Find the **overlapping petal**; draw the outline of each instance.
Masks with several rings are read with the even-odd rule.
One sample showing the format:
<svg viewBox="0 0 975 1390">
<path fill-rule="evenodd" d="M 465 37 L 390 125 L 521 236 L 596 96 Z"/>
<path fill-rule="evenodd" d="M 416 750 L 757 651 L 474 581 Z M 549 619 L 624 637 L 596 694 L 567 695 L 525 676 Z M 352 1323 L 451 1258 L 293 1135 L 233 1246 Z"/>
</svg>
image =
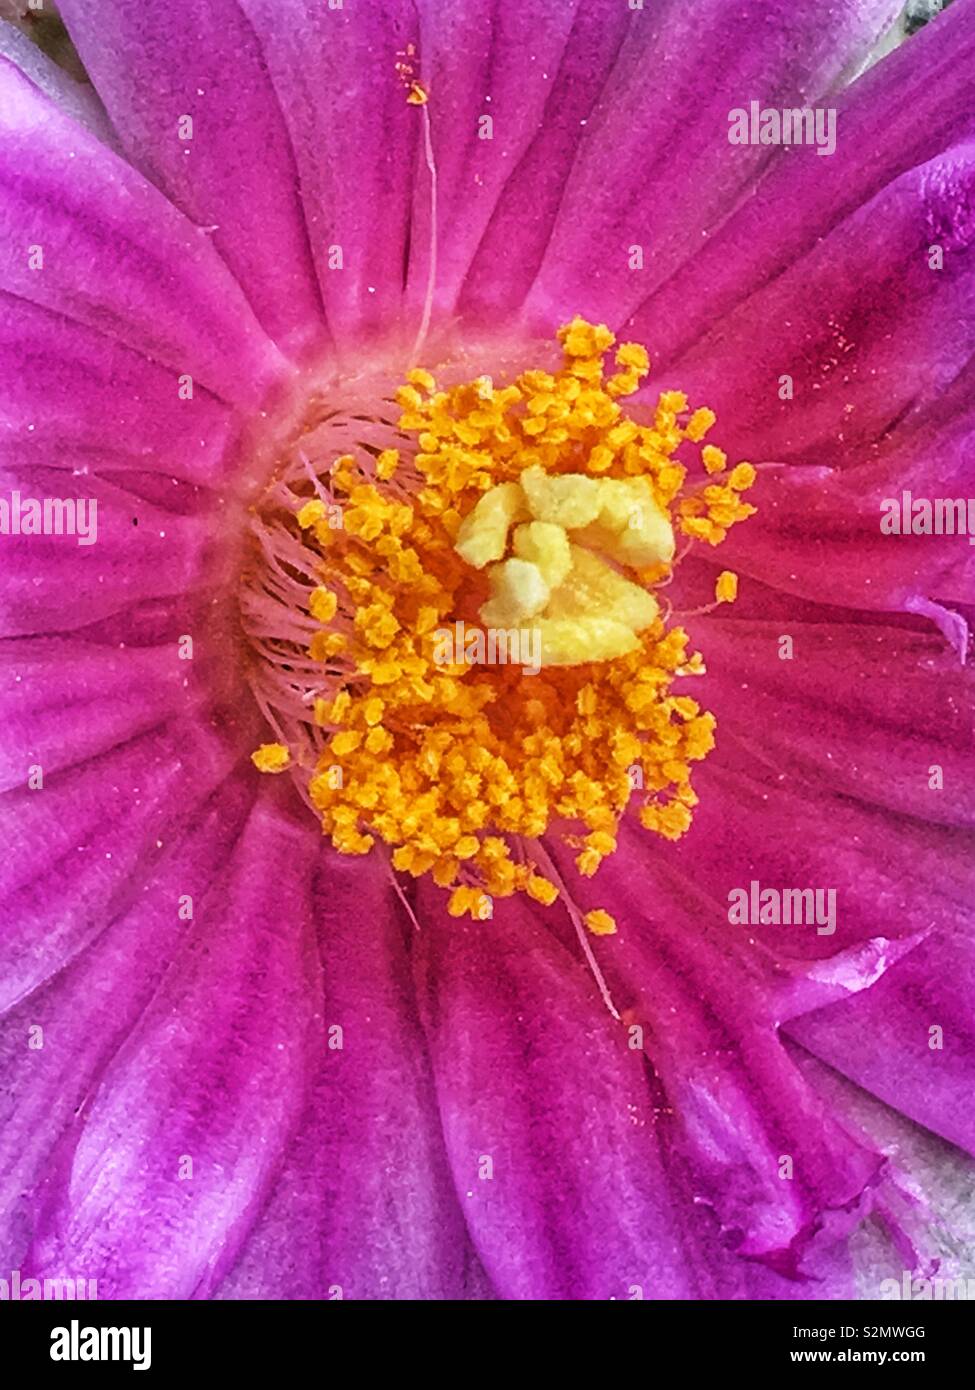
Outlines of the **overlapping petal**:
<svg viewBox="0 0 975 1390">
<path fill-rule="evenodd" d="M 110 752 L 44 776 L 43 765 L 27 765 L 20 785 L 0 797 L 0 826 L 9 852 L 0 871 L 0 889 L 4 926 L 0 944 L 1 1007 L 8 1007 L 44 982 L 100 934 L 110 920 L 140 895 L 145 881 L 171 836 L 182 832 L 239 758 L 239 749 L 195 715 L 174 718 L 124 742 Z"/>
<path fill-rule="evenodd" d="M 147 6 L 132 0 L 110 5 L 68 2 L 62 10 L 74 41 L 129 157 L 193 223 L 201 240 L 211 242 L 236 278 L 267 332 L 284 347 L 298 352 L 322 345 L 324 330 L 319 293 L 299 199 L 296 165 L 283 115 L 257 35 L 235 0 L 185 0 L 177 6 Z M 279 12 L 274 23 L 288 23 Z"/>
<path fill-rule="evenodd" d="M 652 290 L 690 262 L 704 241 L 743 196 L 769 158 L 768 146 L 730 147 L 728 113 L 755 100 L 765 107 L 794 107 L 821 100 L 857 66 L 879 34 L 893 21 L 899 6 L 884 2 L 840 5 L 831 10 L 827 25 L 817 5 L 785 2 L 761 7 L 731 6 L 716 0 L 689 8 L 675 3 L 638 10 L 594 116 L 587 124 L 561 198 L 546 255 L 528 295 L 526 310 L 533 320 L 550 320 L 570 300 L 583 313 L 620 325 Z M 654 333 L 645 340 L 656 350 Z"/>
<path fill-rule="evenodd" d="M 4 372 L 5 388 L 0 414 L 0 458 L 4 466 L 38 466 L 81 474 L 105 470 L 139 469 L 194 483 L 219 486 L 235 463 L 228 448 L 240 425 L 233 410 L 194 381 L 188 394 L 185 375 L 159 365 L 108 336 L 48 308 L 29 303 L 0 291 L 0 370 Z"/>
<path fill-rule="evenodd" d="M 489 927 L 449 919 L 433 891 L 420 887 L 421 928 L 416 953 L 421 1015 L 429 1042 L 443 1132 L 456 1190 L 476 1249 L 495 1288 L 503 1298 L 628 1298 L 633 1285 L 671 1297 L 694 1295 L 694 1280 L 664 1167 L 659 1122 L 639 1054 L 627 1050 L 625 1040 L 590 987 L 584 970 L 531 912 L 508 906 Z"/>
<path fill-rule="evenodd" d="M 975 55 L 975 13 L 970 5 L 959 3 L 849 87 L 829 97 L 838 114 L 836 153 L 822 158 L 813 150 L 793 147 L 780 152 L 762 179 L 695 251 L 693 275 L 676 274 L 648 295 L 628 323 L 628 331 L 653 344 L 659 362 L 670 366 L 730 310 L 773 281 L 851 215 L 910 170 L 933 161 L 952 146 L 970 143 L 975 124 L 970 95 L 970 74 Z"/>
<path fill-rule="evenodd" d="M 784 941 L 772 943 L 772 933 L 728 922 L 727 901 L 709 897 L 707 872 L 701 886 L 641 841 L 640 832 L 630 824 L 623 829 L 619 853 L 604 866 L 594 884 L 581 885 L 575 895 L 582 908 L 606 905 L 621 924 L 619 934 L 594 948 L 615 1007 L 620 1012 L 631 1049 L 646 1054 L 663 1091 L 659 1123 L 664 1144 L 687 1164 L 699 1200 L 715 1208 L 726 1246 L 795 1279 L 808 1278 L 807 1248 L 827 1224 L 828 1213 L 855 1210 L 881 1172 L 882 1160 L 869 1145 L 838 1126 L 795 1069 L 777 1038 L 775 1024 L 792 985 L 787 962 L 803 953 Z M 845 988 L 853 992 L 869 986 L 875 963 L 850 953 L 845 963 Z M 721 846 L 709 850 L 698 841 L 695 858 L 721 863 Z M 635 857 L 645 866 L 638 878 L 629 867 Z"/>
<path fill-rule="evenodd" d="M 81 1268 L 97 1280 L 101 1297 L 188 1297 L 208 1295 L 234 1259 L 276 1176 L 281 1152 L 301 1114 L 312 1059 L 322 1044 L 319 963 L 312 923 L 312 865 L 303 824 L 265 788 L 221 872 L 198 903 L 153 998 L 102 1075 L 79 1123 L 68 1129 L 50 1168 L 47 1202 L 27 1264 L 32 1272 Z M 181 902 L 168 904 L 175 917 Z"/>
<path fill-rule="evenodd" d="M 186 911 L 201 903 L 233 852 L 255 794 L 251 777 L 237 775 L 220 784 L 209 801 L 202 801 L 192 820 L 166 839 L 155 862 L 148 864 L 137 896 L 116 916 L 107 913 L 98 934 L 72 965 L 4 1014 L 0 1029 L 0 1048 L 4 1077 L 2 1138 L 0 1142 L 0 1249 L 9 1268 L 22 1268 L 37 1222 L 38 1197 L 51 1174 L 52 1153 L 64 1133 L 76 1136 L 85 1105 L 93 1095 L 102 1071 L 146 1009 L 171 961 L 196 929 Z M 104 1277 L 104 1270 L 92 1268 L 87 1277 Z"/>
<path fill-rule="evenodd" d="M 723 316 L 674 367 L 684 390 L 709 403 L 726 425 L 722 439 L 737 456 L 796 461 L 838 467 L 867 460 L 875 442 L 913 408 L 948 388 L 970 359 L 975 345 L 975 145 L 956 145 L 903 174 L 736 309 Z M 902 369 L 905 359 L 913 363 L 909 374 Z"/>
<path fill-rule="evenodd" d="M 255 403 L 280 369 L 280 360 L 256 325 L 240 290 L 212 247 L 209 232 L 187 220 L 135 170 L 64 113 L 5 58 L 0 63 L 2 106 L 0 154 L 0 289 L 94 328 L 197 380 L 227 400 Z"/>
<path fill-rule="evenodd" d="M 387 861 L 379 855 L 354 863 L 328 852 L 318 862 L 314 891 L 314 910 L 321 956 L 324 1044 L 313 1061 L 313 1077 L 306 1107 L 268 1206 L 257 1221 L 234 1271 L 220 1287 L 221 1298 L 458 1299 L 485 1292 L 486 1284 L 466 1232 L 461 1207 L 450 1180 L 431 1073 L 416 1012 L 409 966 L 411 923 L 396 894 Z"/>
<path fill-rule="evenodd" d="M 868 1092 L 919 1124 L 970 1153 L 975 1153 L 975 1131 L 969 1098 L 975 1054 L 971 1002 L 975 981 L 975 961 L 970 930 L 934 933 L 862 998 L 835 1004 L 792 1022 L 788 1031 L 809 1050 Z"/>
<path fill-rule="evenodd" d="M 795 615 L 793 621 L 701 620 L 695 630 L 712 666 L 698 689 L 718 718 L 722 746 L 726 737 L 745 748 L 759 782 L 773 770 L 784 793 L 849 798 L 911 818 L 921 834 L 925 824 L 971 830 L 975 805 L 972 796 L 973 759 L 969 723 L 973 678 L 940 636 L 873 624 L 804 622 Z M 835 812 L 845 830 L 837 839 L 855 850 L 858 841 L 842 805 Z M 733 761 L 734 777 L 748 777 L 747 758 Z M 869 853 L 879 868 L 886 858 L 872 842 Z M 811 824 L 801 838 L 810 847 L 818 838 Z M 788 826 L 800 819 L 791 805 Z M 951 844 L 941 835 L 938 841 L 947 853 Z M 909 834 L 913 827 L 901 822 L 900 831 Z M 895 845 L 899 832 L 897 825 L 890 830 Z M 893 877 L 904 881 L 897 867 Z"/>
</svg>

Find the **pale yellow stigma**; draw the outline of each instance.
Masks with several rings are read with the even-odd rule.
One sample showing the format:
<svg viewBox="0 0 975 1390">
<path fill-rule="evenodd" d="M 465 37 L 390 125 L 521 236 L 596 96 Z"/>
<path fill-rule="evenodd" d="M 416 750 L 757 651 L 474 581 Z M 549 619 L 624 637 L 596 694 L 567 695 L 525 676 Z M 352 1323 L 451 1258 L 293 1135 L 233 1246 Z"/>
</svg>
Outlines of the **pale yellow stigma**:
<svg viewBox="0 0 975 1390">
<path fill-rule="evenodd" d="M 477 570 L 506 552 L 511 524 L 523 517 L 530 519 L 515 528 L 511 556 L 487 569 L 491 598 L 478 609 L 485 626 L 504 629 L 509 650 L 518 651 L 530 645 L 525 639 L 538 632 L 540 666 L 577 665 L 616 658 L 640 647 L 638 634 L 650 627 L 659 612 L 656 600 L 646 589 L 622 576 L 608 561 L 639 568 L 670 563 L 674 553 L 673 532 L 667 514 L 656 501 L 650 481 L 642 477 L 620 480 L 577 474 L 548 475 L 536 463 L 523 472 L 518 483 L 506 482 L 489 489 L 461 525 L 454 549 Z"/>
<path fill-rule="evenodd" d="M 303 546 L 303 568 L 313 575 L 300 621 L 317 628 L 285 674 L 292 699 L 297 671 L 322 669 L 298 694 L 311 733 L 300 749 L 266 744 L 252 756 L 261 771 L 307 768 L 307 793 L 334 848 L 345 854 L 366 854 L 380 841 L 388 847 L 394 869 L 449 889 L 448 912 L 486 921 L 497 901 L 520 891 L 539 904 L 554 904 L 562 889 L 537 870 L 541 837 L 557 834 L 574 852 L 578 874 L 591 878 L 616 847 L 619 822 L 632 801 L 644 829 L 673 840 L 688 830 L 696 800 L 690 768 L 713 747 L 714 718 L 671 686 L 676 678 L 703 674 L 705 664 L 680 627 L 667 627 L 655 589 L 672 577 L 676 534 L 717 545 L 731 526 L 755 510 L 741 499 L 756 475 L 748 463 L 728 471 L 726 455 L 713 445 L 698 446 L 715 421 L 708 409 L 691 410 L 683 392 L 666 392 L 637 419 L 622 408 L 650 371 L 647 352 L 639 343 L 618 345 L 610 371 L 603 360 L 616 344 L 610 329 L 577 318 L 558 332 L 564 356 L 559 368 L 526 370 L 502 387 L 486 375 L 446 388 L 418 366 L 397 391 L 399 447 L 356 451 L 317 467 L 314 495 L 296 498 L 288 544 Z M 617 924 L 598 908 L 583 918 L 590 934 L 611 935 Z M 716 599 L 732 601 L 737 579 L 727 570 L 717 580 Z"/>
</svg>

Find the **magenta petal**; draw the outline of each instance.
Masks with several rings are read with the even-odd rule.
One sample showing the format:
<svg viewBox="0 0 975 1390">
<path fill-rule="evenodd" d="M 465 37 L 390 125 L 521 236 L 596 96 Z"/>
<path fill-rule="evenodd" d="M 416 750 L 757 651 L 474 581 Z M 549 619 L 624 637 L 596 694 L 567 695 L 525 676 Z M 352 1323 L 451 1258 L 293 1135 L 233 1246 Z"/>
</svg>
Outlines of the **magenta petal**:
<svg viewBox="0 0 975 1390">
<path fill-rule="evenodd" d="M 758 1258 L 791 1277 L 803 1277 L 808 1244 L 819 1234 L 828 1212 L 852 1209 L 881 1171 L 882 1157 L 839 1127 L 793 1066 L 779 1040 L 775 1024 L 775 982 L 762 955 L 748 943 L 754 933 L 728 924 L 726 913 L 687 882 L 675 878 L 638 829 L 628 822 L 622 830 L 619 852 L 602 866 L 596 881 L 579 885 L 577 893 L 583 907 L 604 906 L 617 920 L 619 933 L 593 946 L 615 1004 L 636 1046 L 645 1050 L 666 1095 L 669 1119 L 665 1122 L 667 1143 L 687 1163 L 698 1199 L 714 1207 L 729 1247 L 741 1255 Z M 642 865 L 639 877 L 631 871 L 634 861 Z"/>
<path fill-rule="evenodd" d="M 852 992 L 868 985 L 885 964 L 932 929 L 954 929 L 966 921 L 973 888 L 970 832 L 947 835 L 940 825 L 916 823 L 822 788 L 811 789 L 808 771 L 763 762 L 763 753 L 784 758 L 786 745 L 777 742 L 767 749 L 755 740 L 745 749 L 727 732 L 727 720 L 717 750 L 694 778 L 700 800 L 691 829 L 677 845 L 661 846 L 642 833 L 643 854 L 661 860 L 677 874 L 674 893 L 696 891 L 711 900 L 714 918 L 728 924 L 733 890 L 750 890 L 751 882 L 774 889 L 818 887 L 835 891 L 835 922 L 789 924 L 763 923 L 739 928 L 791 971 L 800 962 L 822 962 L 824 983 L 832 975 Z M 838 956 L 844 968 L 837 973 L 826 967 Z M 773 1016 L 780 1019 L 796 1011 L 792 1005 Z M 905 876 L 902 866 L 909 861 L 913 873 Z"/>
<path fill-rule="evenodd" d="M 769 165 L 768 173 L 696 252 L 692 276 L 675 276 L 647 298 L 631 319 L 630 328 L 642 341 L 653 342 L 659 360 L 672 362 L 735 306 L 798 262 L 820 239 L 907 171 L 938 157 L 947 147 L 970 140 L 975 130 L 970 74 L 975 55 L 975 12 L 970 5 L 957 4 L 853 84 L 829 99 L 837 107 L 837 146 L 834 155 L 819 158 L 813 151 L 783 150 Z"/>
<path fill-rule="evenodd" d="M 229 859 L 253 799 L 255 779 L 250 769 L 226 780 L 186 827 L 166 839 L 157 859 L 145 866 L 146 877 L 134 899 L 65 970 L 6 1014 L 0 1024 L 0 1068 L 4 1077 L 0 1147 L 0 1248 L 11 1268 L 21 1268 L 34 1221 L 34 1191 L 50 1174 L 51 1154 L 62 1131 L 77 1132 L 78 1117 L 100 1074 L 148 1005 L 171 961 L 195 929 L 184 913 L 187 899 L 198 905 Z"/>
<path fill-rule="evenodd" d="M 760 6 L 727 4 L 725 0 L 709 0 L 692 6 L 647 6 L 639 12 L 579 147 L 542 268 L 526 306 L 534 321 L 575 310 L 619 325 L 651 290 L 687 262 L 748 187 L 768 157 L 767 146 L 730 147 L 728 112 L 755 99 L 765 106 L 792 107 L 822 96 L 867 52 L 879 32 L 892 21 L 900 7 L 896 0 L 849 0 L 832 8 L 827 26 L 816 0 L 783 0 Z M 643 248 L 643 269 L 631 268 L 633 245 Z M 653 354 L 656 344 L 652 331 L 644 339 Z"/>
<path fill-rule="evenodd" d="M 239 757 L 202 719 L 177 718 L 85 763 L 53 773 L 40 785 L 27 786 L 28 766 L 19 787 L 0 796 L 0 831 L 9 852 L 0 869 L 0 904 L 4 926 L 0 944 L 0 1009 L 8 1007 L 40 984 L 94 939 L 115 915 L 126 910 L 171 834 L 181 833 Z"/>
<path fill-rule="evenodd" d="M 74 121 L 90 130 L 107 145 L 113 145 L 114 137 L 104 111 L 89 85 L 76 80 L 54 62 L 22 31 L 10 24 L 5 23 L 0 28 L 0 55 L 21 70 L 39 91 L 56 103 Z"/>
<path fill-rule="evenodd" d="M 357 364 L 368 335 L 397 338 L 403 331 L 402 301 L 407 259 L 411 252 L 411 191 L 420 175 L 416 169 L 422 120 L 418 108 L 406 104 L 407 87 L 395 70 L 417 38 L 417 13 L 412 0 L 383 0 L 383 4 L 348 4 L 338 9 L 311 0 L 242 0 L 241 5 L 258 38 L 293 152 L 311 255 L 327 317 L 338 351 Z M 233 110 L 238 79 L 238 54 L 232 52 L 216 80 Z M 237 140 L 236 114 L 228 136 Z M 274 273 L 280 276 L 280 262 L 275 254 Z"/>
<path fill-rule="evenodd" d="M 61 9 L 83 62 L 118 131 L 126 153 L 209 238 L 236 277 L 267 332 L 283 347 L 299 350 L 321 342 L 323 335 L 321 305 L 299 198 L 297 170 L 279 104 L 256 35 L 238 5 L 228 0 L 183 0 L 179 7 L 144 5 L 135 0 L 77 4 L 69 0 Z M 279 9 L 278 24 L 290 22 Z"/>
<path fill-rule="evenodd" d="M 625 3 L 613 13 L 608 5 L 551 4 L 540 0 L 510 6 L 499 0 L 476 6 L 464 0 L 424 0 L 420 5 L 420 55 L 424 80 L 429 84 L 433 152 L 436 164 L 439 232 L 435 304 L 448 315 L 501 197 L 508 190 L 524 212 L 524 178 L 533 147 L 553 124 L 549 149 L 552 173 L 564 178 L 566 153 L 571 153 L 581 128 L 567 125 L 570 109 L 558 110 L 568 85 L 561 79 L 563 63 L 582 85 L 569 99 L 586 114 L 609 62 L 629 17 Z M 494 295 L 512 305 L 512 291 L 534 271 L 539 248 L 531 244 L 547 234 L 558 190 L 546 189 L 544 176 L 532 194 L 530 223 L 522 222 L 513 236 L 509 217 L 504 266 L 514 271 L 513 284 L 494 287 Z M 428 180 L 421 165 L 414 203 L 414 232 L 409 291 L 413 303 L 422 301 L 429 273 L 430 211 Z M 591 11 L 590 22 L 577 22 L 581 7 Z M 593 28 L 598 23 L 603 37 L 594 41 Z M 487 252 L 488 260 L 496 264 L 496 253 Z"/>
<path fill-rule="evenodd" d="M 924 875 L 927 862 L 920 843 L 933 840 L 923 824 L 975 828 L 975 762 L 968 718 L 975 678 L 935 631 L 919 633 L 873 624 L 753 621 L 734 618 L 697 620 L 693 633 L 707 657 L 709 672 L 694 692 L 718 718 L 718 753 L 702 773 L 706 779 L 727 757 L 735 760 L 735 743 L 747 751 L 738 761 L 747 780 L 750 766 L 759 780 L 769 781 L 762 765 L 775 767 L 784 806 L 794 791 L 807 800 L 814 818 L 816 797 L 857 797 L 869 822 L 871 805 L 911 816 L 916 823 L 898 822 L 885 831 L 896 845 L 900 836 L 916 834 L 915 870 Z M 855 829 L 856 805 L 837 812 L 848 829 L 837 849 L 837 864 L 859 844 Z M 791 636 L 793 659 L 780 659 L 781 636 Z M 878 843 L 870 848 L 878 871 L 888 858 Z M 893 881 L 905 881 L 900 861 L 891 865 Z M 821 839 L 812 826 L 802 843 L 813 846 Z M 701 809 L 709 820 L 712 813 L 706 804 Z M 941 855 L 951 850 L 941 839 Z"/>
<path fill-rule="evenodd" d="M 22 299 L 49 307 L 58 314 L 88 325 L 191 377 L 226 399 L 252 401 L 281 368 L 281 361 L 257 326 L 238 287 L 214 250 L 207 234 L 178 213 L 157 190 L 83 128 L 64 114 L 6 60 L 0 60 L 0 287 Z"/>
<path fill-rule="evenodd" d="M 663 844 L 641 830 L 631 851 L 642 875 L 646 863 L 668 870 L 675 899 L 688 894 L 709 905 L 709 917 L 730 940 L 743 933 L 755 958 L 756 988 L 769 991 L 768 1021 L 774 1024 L 826 1001 L 822 989 L 855 992 L 868 987 L 885 969 L 933 929 L 951 931 L 965 926 L 974 889 L 971 831 L 946 832 L 944 825 L 891 814 L 821 782 L 809 765 L 794 761 L 787 734 L 772 730 L 787 721 L 782 711 L 733 734 L 726 714 L 719 719 L 717 748 L 693 776 L 699 801 L 690 830 L 677 844 Z M 733 890 L 749 890 L 752 882 L 777 889 L 818 887 L 835 891 L 835 925 L 812 923 L 734 925 L 728 918 Z M 771 960 L 781 967 L 781 978 L 772 990 L 768 966 Z M 596 889 L 613 864 L 609 860 L 595 880 Z M 933 804 L 946 793 L 929 792 Z M 828 772 L 828 758 L 819 763 Z"/>
<path fill-rule="evenodd" d="M 84 474 L 98 469 L 156 471 L 168 477 L 217 487 L 234 464 L 226 445 L 240 425 L 234 413 L 197 383 L 191 399 L 181 399 L 179 375 L 154 363 L 94 329 L 39 306 L 0 292 L 0 368 L 5 382 L 0 435 L 0 465 L 37 465 Z"/>
<path fill-rule="evenodd" d="M 94 475 L 74 475 L 58 469 L 39 467 L 0 472 L 0 494 L 19 517 L 30 502 L 40 508 L 46 498 L 71 506 L 76 533 L 52 534 L 10 534 L 3 537 L 5 572 L 4 596 L 0 608 L 0 634 L 25 635 L 80 628 L 146 599 L 188 593 L 218 580 L 226 571 L 227 556 L 219 547 L 211 520 L 167 512 Z"/>
<path fill-rule="evenodd" d="M 493 156 L 498 146 L 478 142 L 467 147 L 467 167 L 476 171 L 478 198 L 472 202 L 468 185 L 456 179 L 452 260 L 453 277 L 458 279 L 468 263 L 459 302 L 463 317 L 478 323 L 489 317 L 504 321 L 503 315 L 521 306 L 543 261 L 578 150 L 605 101 L 607 89 L 627 51 L 636 55 L 648 41 L 650 17 L 621 4 L 585 3 L 577 6 L 557 64 L 549 72 L 535 60 L 517 72 L 525 92 L 519 100 L 532 103 L 531 140 L 515 160 L 502 144 L 502 161 Z M 492 90 L 492 103 L 478 102 L 479 91 L 455 83 L 457 105 L 490 114 L 498 102 Z M 503 4 L 497 7 L 498 18 L 513 27 L 525 13 L 524 5 L 511 12 Z M 535 56 L 535 45 L 512 45 L 512 57 Z M 439 5 L 430 8 L 430 27 L 438 25 Z M 502 117 L 502 130 L 510 137 L 508 116 Z"/>
<path fill-rule="evenodd" d="M 965 497 L 975 425 L 959 418 L 938 429 L 926 421 L 916 429 L 896 428 L 891 447 L 872 463 L 841 469 L 784 465 L 764 470 L 749 497 L 762 513 L 758 525 L 733 529 L 720 551 L 720 563 L 777 590 L 825 605 L 900 614 L 921 610 L 918 601 L 930 599 L 951 607 L 970 602 L 975 592 L 975 551 L 965 536 L 889 535 L 879 529 L 892 501 L 900 511 L 905 489 L 915 497 Z"/>
<path fill-rule="evenodd" d="M 417 961 L 421 1011 L 429 1042 L 445 1139 L 458 1195 L 475 1246 L 493 1285 L 503 1298 L 625 1299 L 634 1284 L 663 1297 L 692 1296 L 695 1282 L 680 1233 L 681 1221 L 663 1166 L 653 1103 L 640 1054 L 627 1050 L 624 1036 L 604 1009 L 581 968 L 527 907 L 515 902 L 500 903 L 495 921 L 475 924 L 447 918 L 439 892 L 420 883 Z"/>
<path fill-rule="evenodd" d="M 914 1121 L 975 1155 L 975 1124 L 971 1104 L 971 1080 L 975 1063 L 975 1032 L 971 1002 L 975 994 L 975 956 L 968 931 L 957 933 L 934 933 L 865 994 L 791 1021 L 787 1032 L 846 1077 Z"/>
<path fill-rule="evenodd" d="M 77 1126 L 66 1137 L 49 1186 L 49 1204 L 28 1263 L 33 1272 L 81 1268 L 98 1280 L 100 1297 L 187 1297 L 207 1295 L 233 1259 L 264 1199 L 302 1107 L 311 1057 L 322 1047 L 319 962 L 313 939 L 311 892 L 312 856 L 305 822 L 277 809 L 267 794 L 254 809 L 222 875 L 195 906 L 193 919 L 156 995 L 102 1077 Z"/>
<path fill-rule="evenodd" d="M 190 709 L 201 697 L 199 691 L 188 691 L 185 664 L 176 658 L 174 644 L 137 648 L 122 648 L 79 642 L 71 643 L 61 636 L 0 644 L 0 789 L 22 788 L 30 765 L 40 765 L 46 775 L 86 762 Z"/>
<path fill-rule="evenodd" d="M 456 1299 L 469 1295 L 477 1267 L 448 1170 L 431 1073 L 413 1001 L 407 947 L 413 929 L 395 892 L 386 857 L 376 853 L 365 860 L 351 860 L 328 851 L 323 857 L 314 895 L 323 971 L 323 1012 L 326 1042 L 319 1052 L 307 1105 L 272 1197 L 219 1296 L 233 1298 Z"/>
<path fill-rule="evenodd" d="M 975 217 L 975 143 L 956 146 L 900 177 L 828 233 L 805 254 L 736 309 L 713 321 L 714 327 L 668 369 L 694 399 L 706 398 L 722 422 L 722 445 L 738 456 L 844 466 L 869 458 L 875 444 L 908 409 L 947 388 L 975 351 Z M 943 247 L 944 269 L 931 269 L 928 258 L 931 245 Z M 781 375 L 792 377 L 792 399 L 780 398 Z M 904 374 L 904 361 L 912 362 L 911 374 Z M 808 149 L 801 157 L 818 158 Z"/>
</svg>

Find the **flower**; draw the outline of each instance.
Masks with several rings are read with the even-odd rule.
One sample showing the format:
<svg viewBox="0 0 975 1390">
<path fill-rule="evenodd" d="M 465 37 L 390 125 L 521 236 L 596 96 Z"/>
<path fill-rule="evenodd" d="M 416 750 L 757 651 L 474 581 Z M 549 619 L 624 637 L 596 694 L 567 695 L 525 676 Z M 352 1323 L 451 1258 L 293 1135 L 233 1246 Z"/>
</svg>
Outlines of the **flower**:
<svg viewBox="0 0 975 1390">
<path fill-rule="evenodd" d="M 884 498 L 970 492 L 972 6 L 963 2 L 845 89 L 898 5 L 800 3 L 653 9 L 605 0 L 577 6 L 183 0 L 171 6 L 65 2 L 61 10 L 94 89 L 74 83 L 11 29 L 2 35 L 0 324 L 8 519 L 54 498 L 62 528 L 3 535 L 3 1097 L 2 1259 L 30 1274 L 96 1278 L 100 1297 L 434 1298 L 841 1297 L 851 1292 L 870 1220 L 893 1240 L 867 1263 L 867 1280 L 941 1258 L 933 1136 L 971 1153 L 971 683 L 972 551 L 931 536 L 885 536 L 878 522 Z M 386 603 L 370 555 L 384 558 L 400 591 L 456 599 L 488 563 L 501 616 L 552 619 L 567 545 L 592 555 L 616 544 L 602 483 L 623 483 L 626 441 L 608 440 L 623 401 L 659 437 L 646 504 L 664 548 L 619 641 L 665 642 L 718 731 L 690 786 L 683 759 L 654 763 L 677 797 L 607 824 L 601 783 L 584 847 L 546 820 L 523 863 L 460 826 L 440 828 L 430 871 L 415 862 L 425 803 L 383 802 L 385 767 L 420 796 L 384 722 L 382 683 L 401 690 L 405 604 Z M 486 411 L 527 371 L 551 448 L 563 366 L 543 354 L 563 324 L 566 354 L 596 373 L 615 333 L 617 383 L 588 425 L 589 471 L 542 458 L 538 474 L 483 474 L 486 511 L 470 523 L 468 457 L 439 447 L 467 418 L 433 409 L 438 381 Z M 727 119 L 754 99 L 785 111 L 806 99 L 835 108 L 836 151 L 730 143 Z M 340 771 L 371 758 L 346 821 L 348 783 L 311 787 L 327 733 Z M 676 448 L 700 456 L 695 498 L 660 489 Z M 587 559 L 600 616 L 638 601 Z M 729 507 L 736 476 L 758 513 L 710 549 Z M 352 632 L 375 689 L 349 693 L 343 644 Z M 595 663 L 577 713 L 594 720 L 602 680 L 627 653 Z M 658 625 L 668 604 L 689 635 L 686 669 Z M 778 906 L 809 889 L 816 918 L 787 924 Z M 508 761 L 505 812 L 529 839 L 512 803 L 525 778 Z M 419 537 L 421 455 L 432 521 Z M 465 692 L 502 687 L 487 669 L 462 682 Z M 693 544 L 671 571 L 673 525 Z M 84 546 L 64 529 L 97 516 Z M 440 587 L 427 583 L 442 526 Z M 408 630 L 427 640 L 419 601 Z"/>
</svg>

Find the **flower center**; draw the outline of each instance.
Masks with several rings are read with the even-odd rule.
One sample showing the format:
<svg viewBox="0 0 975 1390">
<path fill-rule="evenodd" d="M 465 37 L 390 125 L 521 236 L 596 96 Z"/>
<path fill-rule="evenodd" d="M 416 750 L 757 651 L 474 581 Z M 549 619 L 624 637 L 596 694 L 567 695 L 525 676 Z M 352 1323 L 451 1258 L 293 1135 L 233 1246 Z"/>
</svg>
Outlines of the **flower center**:
<svg viewBox="0 0 975 1390">
<path fill-rule="evenodd" d="M 714 718 L 671 688 L 675 677 L 704 673 L 681 627 L 667 626 L 658 596 L 677 563 L 675 537 L 718 545 L 731 525 L 755 511 L 741 498 L 756 476 L 748 463 L 729 470 L 722 450 L 701 443 L 715 420 L 707 408 L 690 412 L 683 392 L 665 392 L 640 423 L 620 403 L 638 390 L 650 367 L 644 347 L 623 343 L 606 371 L 613 334 L 578 318 L 558 331 L 564 360 L 555 370 L 524 370 L 501 386 L 485 375 L 443 387 L 423 368 L 412 369 L 392 400 L 338 412 L 318 403 L 288 448 L 252 521 L 257 555 L 245 579 L 241 608 L 255 653 L 250 682 L 276 739 L 255 751 L 252 761 L 264 773 L 290 770 L 336 850 L 364 855 L 383 843 L 397 871 L 431 877 L 450 893 L 449 912 L 487 918 L 494 900 L 520 892 L 549 905 L 561 894 L 539 839 L 555 834 L 575 850 L 578 873 L 590 877 L 615 849 L 619 820 L 635 796 L 644 829 L 674 840 L 688 829 L 696 800 L 689 768 L 713 747 Z M 717 580 L 715 603 L 735 598 L 736 576 L 724 571 Z M 596 910 L 585 921 L 597 935 L 616 929 L 610 914 Z M 689 445 L 696 456 L 698 484 L 689 483 L 694 464 L 676 456 Z"/>
</svg>

